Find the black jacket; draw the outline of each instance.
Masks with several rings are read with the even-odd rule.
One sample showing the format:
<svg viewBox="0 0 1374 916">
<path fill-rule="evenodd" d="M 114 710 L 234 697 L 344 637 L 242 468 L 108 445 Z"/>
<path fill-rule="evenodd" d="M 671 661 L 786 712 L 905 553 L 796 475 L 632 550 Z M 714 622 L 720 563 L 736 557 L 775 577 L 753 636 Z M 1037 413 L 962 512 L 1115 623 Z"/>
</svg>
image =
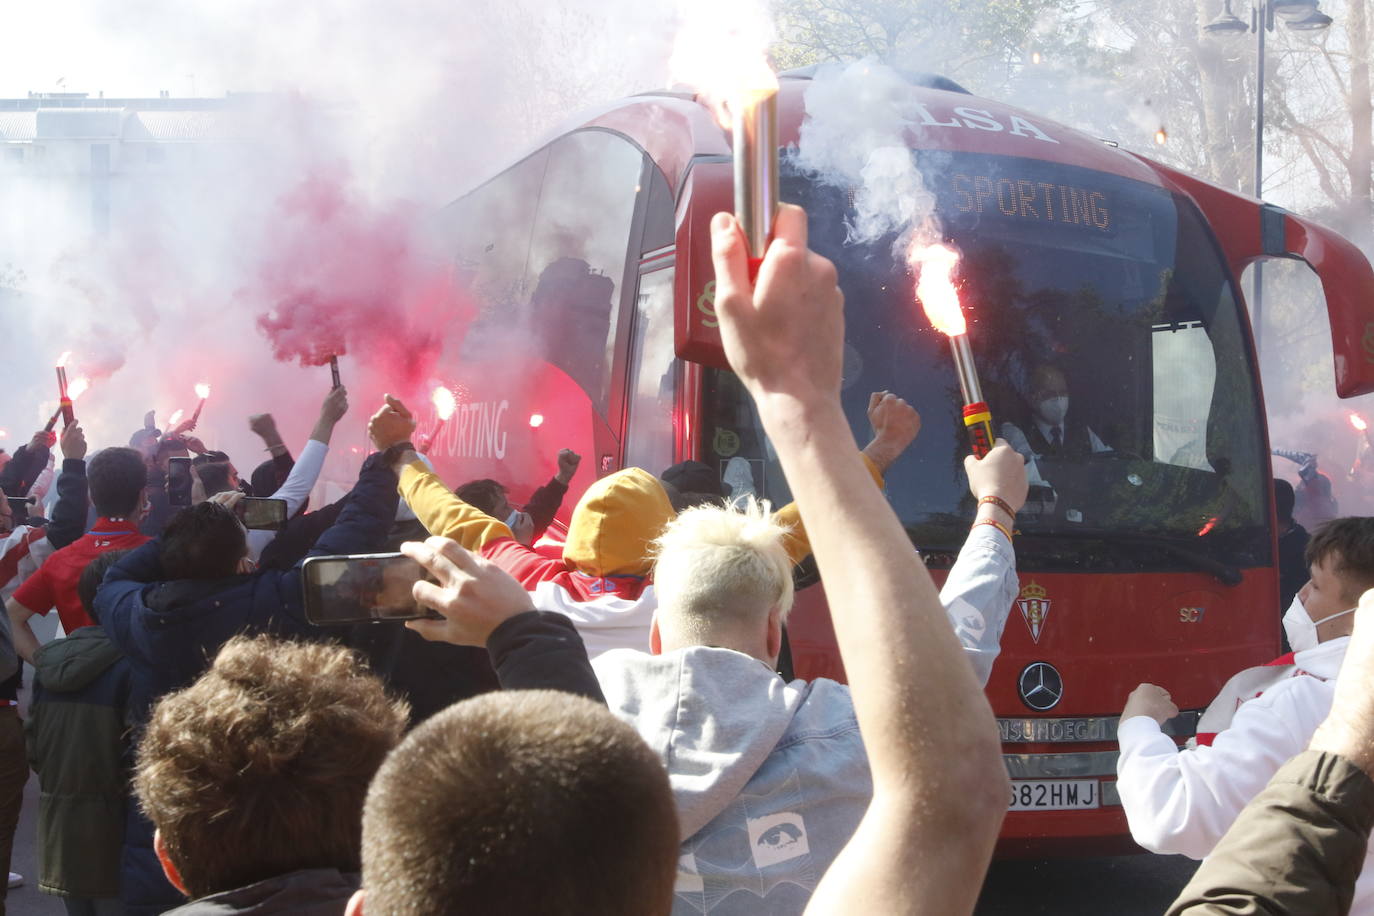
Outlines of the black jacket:
<svg viewBox="0 0 1374 916">
<path fill-rule="evenodd" d="M 275 916 L 280 913 L 296 916 L 341 916 L 348 901 L 359 886 L 359 875 L 334 869 L 321 868 L 296 871 L 246 886 L 200 898 L 168 911 L 167 916 Z"/>
<path fill-rule="evenodd" d="M 15 497 L 26 496 L 38 477 L 46 467 L 51 453 L 47 447 L 31 448 L 29 444 L 24 444 L 17 449 L 8 463 L 0 471 L 0 489 L 4 490 L 6 496 Z"/>
<path fill-rule="evenodd" d="M 535 491 L 528 503 L 524 506 L 524 511 L 530 515 L 533 525 L 533 538 L 536 539 L 544 533 L 553 520 L 569 488 L 555 477 L 546 484 Z"/>
<path fill-rule="evenodd" d="M 582 639 L 570 619 L 563 614 L 535 610 L 516 615 L 500 624 L 488 638 L 487 648 L 502 689 L 554 689 L 582 696 L 604 705 L 606 701 L 589 659 Z"/>
</svg>

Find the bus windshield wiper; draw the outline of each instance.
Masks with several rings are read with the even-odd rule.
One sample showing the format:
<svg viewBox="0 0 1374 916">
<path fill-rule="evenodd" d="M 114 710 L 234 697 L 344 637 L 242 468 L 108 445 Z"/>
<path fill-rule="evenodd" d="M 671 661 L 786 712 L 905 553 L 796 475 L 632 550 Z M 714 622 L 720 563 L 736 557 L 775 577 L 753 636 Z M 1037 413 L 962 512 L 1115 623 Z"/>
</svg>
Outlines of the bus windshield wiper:
<svg viewBox="0 0 1374 916">
<path fill-rule="evenodd" d="M 1242 573 L 1238 568 L 1207 555 L 1198 550 L 1190 540 L 1185 538 L 1096 528 L 1075 527 L 1070 529 L 1057 529 L 1049 531 L 1021 530 L 1017 532 L 1022 539 L 1031 538 L 1078 540 L 1091 540 L 1124 545 L 1138 545 L 1154 547 L 1200 571 L 1208 573 L 1227 586 L 1237 586 L 1242 580 Z"/>
</svg>

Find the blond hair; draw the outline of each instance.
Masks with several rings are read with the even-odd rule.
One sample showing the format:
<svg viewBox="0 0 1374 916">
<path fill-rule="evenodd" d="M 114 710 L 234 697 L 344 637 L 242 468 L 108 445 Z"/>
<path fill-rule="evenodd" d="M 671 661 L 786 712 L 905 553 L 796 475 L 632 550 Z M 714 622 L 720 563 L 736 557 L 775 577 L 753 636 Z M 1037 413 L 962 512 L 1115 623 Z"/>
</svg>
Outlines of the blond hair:
<svg viewBox="0 0 1374 916">
<path fill-rule="evenodd" d="M 790 530 L 773 520 L 769 503 L 750 497 L 737 507 L 711 505 L 694 507 L 681 512 L 654 543 L 656 557 L 654 579 L 659 605 L 659 616 L 692 640 L 707 640 L 713 634 L 762 621 L 773 608 L 778 608 L 784 622 L 793 602 L 792 564 L 784 544 Z"/>
</svg>

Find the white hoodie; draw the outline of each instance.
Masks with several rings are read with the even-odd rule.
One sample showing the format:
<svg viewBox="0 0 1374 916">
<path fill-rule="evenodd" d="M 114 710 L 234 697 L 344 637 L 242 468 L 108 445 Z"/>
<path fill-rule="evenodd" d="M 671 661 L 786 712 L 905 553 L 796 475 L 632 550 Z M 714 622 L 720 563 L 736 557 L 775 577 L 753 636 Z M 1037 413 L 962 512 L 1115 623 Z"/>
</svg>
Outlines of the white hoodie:
<svg viewBox="0 0 1374 916">
<path fill-rule="evenodd" d="M 1121 722 L 1118 733 L 1120 748 L 1117 785 L 1133 838 L 1142 846 L 1157 853 L 1180 853 L 1196 859 L 1208 856 L 1249 801 L 1259 793 L 1282 765 L 1306 748 L 1314 732 L 1330 711 L 1337 676 L 1350 639 L 1343 636 L 1294 655 L 1298 674 L 1276 684 L 1237 708 L 1229 727 L 1217 734 L 1211 745 L 1181 751 L 1150 716 L 1137 716 Z M 1357 884 L 1352 913 L 1374 913 L 1374 867 L 1366 867 Z"/>
</svg>

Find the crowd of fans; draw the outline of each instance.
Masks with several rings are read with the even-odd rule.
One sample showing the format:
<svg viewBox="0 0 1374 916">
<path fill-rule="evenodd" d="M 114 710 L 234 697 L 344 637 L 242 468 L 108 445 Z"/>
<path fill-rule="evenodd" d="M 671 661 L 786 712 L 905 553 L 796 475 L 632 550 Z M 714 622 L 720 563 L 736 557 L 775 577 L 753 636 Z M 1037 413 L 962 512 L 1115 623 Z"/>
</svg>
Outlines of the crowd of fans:
<svg viewBox="0 0 1374 916">
<path fill-rule="evenodd" d="M 839 402 L 844 317 L 833 265 L 807 249 L 803 211 L 785 206 L 755 285 L 736 223 L 722 214 L 713 225 L 721 332 L 730 363 L 752 396 L 797 501 L 776 510 L 752 498 L 725 502 L 710 468 L 624 469 L 589 484 L 572 509 L 561 548 L 535 543 L 557 513 L 581 460 L 565 449 L 551 478 L 523 508 L 511 504 L 506 483 L 484 479 L 450 488 L 411 443 L 415 417 L 391 396 L 368 424 L 374 448 L 345 499 L 313 509 L 306 504 L 348 400 L 342 387 L 327 395 L 312 434 L 294 460 L 269 415 L 250 420 L 272 456 L 243 480 L 229 456 L 203 448 L 190 423 L 162 433 L 148 417 L 126 447 L 108 446 L 90 456 L 80 424 L 35 436 L 0 468 L 0 566 L 0 858 L 8 860 L 29 767 L 40 780 L 38 884 L 75 914 L 537 914 L 967 913 L 975 906 L 1010 791 L 993 715 L 983 693 L 1018 586 L 1011 535 L 1028 490 L 1024 459 L 1004 442 L 964 466 L 977 508 L 958 560 L 938 591 L 881 491 L 883 474 L 919 434 L 919 416 L 901 397 L 877 391 L 869 402 L 873 439 L 859 450 Z M 1144 845 L 1208 857 L 1171 913 L 1343 913 L 1365 905 L 1361 875 L 1374 801 L 1374 592 L 1374 519 L 1343 519 L 1316 533 L 1306 550 L 1310 576 L 1285 620 L 1297 657 L 1236 675 L 1201 722 L 1198 748 L 1180 751 L 1158 726 L 1177 713 L 1164 688 L 1141 684 L 1122 713 L 1120 791 L 1133 832 Z M 399 551 L 428 570 L 412 595 L 433 619 L 328 627 L 307 620 L 303 573 L 309 558 Z M 820 569 L 849 682 L 785 680 L 777 674 L 798 561 L 810 554 Z M 246 530 L 238 511 L 246 494 L 285 500 L 289 521 L 279 530 Z M 169 460 L 194 456 L 190 506 L 168 499 Z M 39 644 L 30 621 L 56 609 L 66 637 Z M 17 716 L 22 660 L 34 670 L 27 724 Z M 63 460 L 44 481 L 54 446 Z"/>
</svg>

